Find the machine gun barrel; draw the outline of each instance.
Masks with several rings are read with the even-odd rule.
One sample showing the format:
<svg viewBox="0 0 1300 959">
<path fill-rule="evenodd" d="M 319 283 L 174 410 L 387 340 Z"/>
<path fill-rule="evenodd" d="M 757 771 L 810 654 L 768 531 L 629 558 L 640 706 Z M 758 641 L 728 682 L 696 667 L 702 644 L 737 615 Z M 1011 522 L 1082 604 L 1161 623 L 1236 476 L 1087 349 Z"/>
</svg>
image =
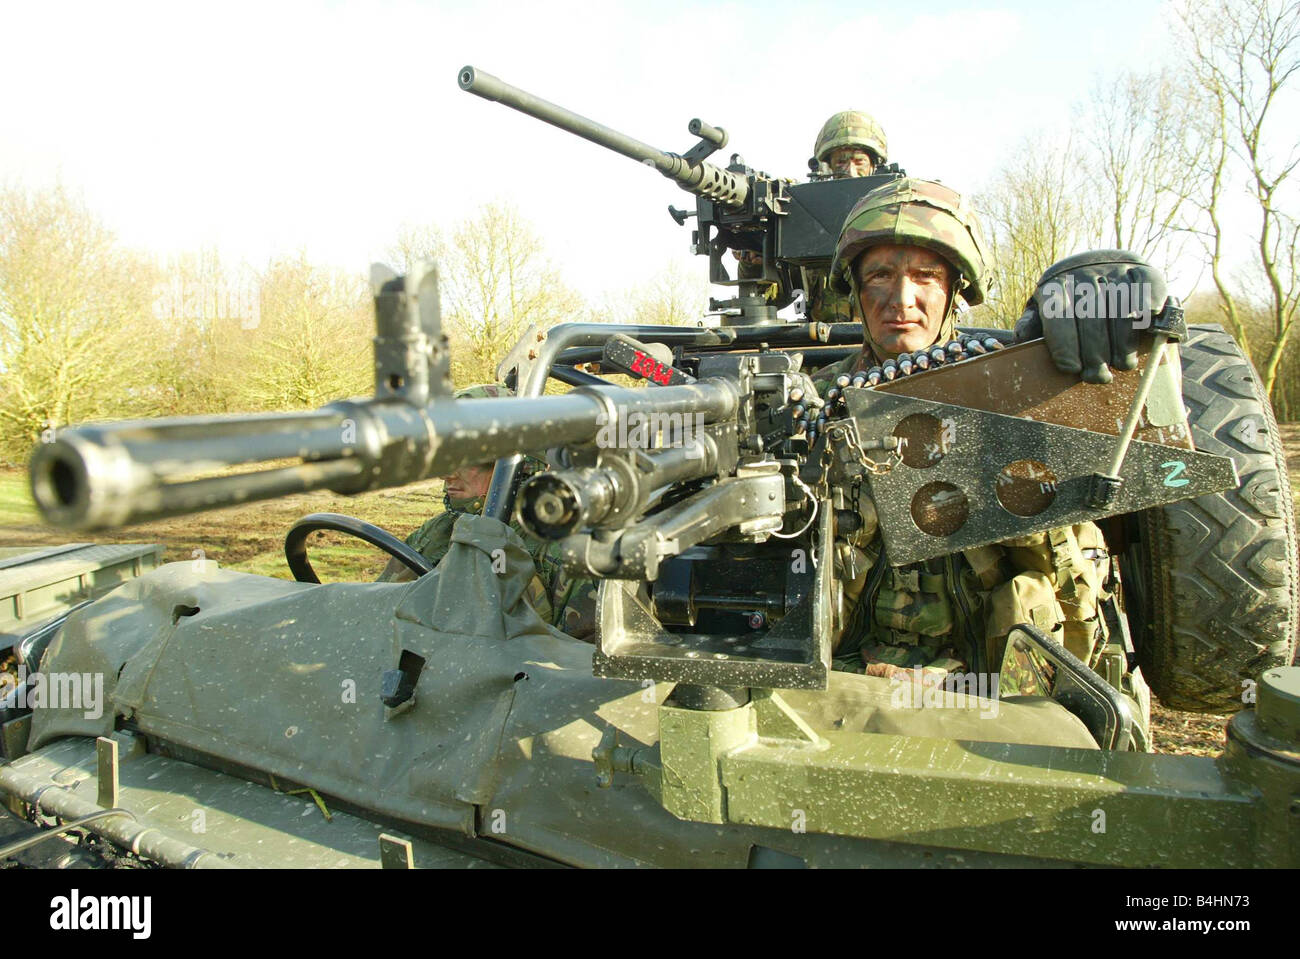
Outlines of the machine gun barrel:
<svg viewBox="0 0 1300 959">
<path fill-rule="evenodd" d="M 346 494 L 404 485 L 519 452 L 536 452 L 558 445 L 593 443 L 608 425 L 617 430 L 619 419 L 654 415 L 699 416 L 708 423 L 736 416 L 740 398 L 735 384 L 717 379 L 689 385 L 635 391 L 616 387 L 582 388 L 561 396 L 455 400 L 440 397 L 422 406 L 397 398 L 341 401 L 314 412 L 241 416 L 175 418 L 67 428 L 34 451 L 29 469 L 33 496 L 45 519 L 55 526 L 82 529 L 106 528 L 323 488 Z M 226 467 L 296 458 L 299 463 L 242 473 L 194 478 Z"/>
<path fill-rule="evenodd" d="M 661 151 L 642 142 L 518 88 L 472 66 L 464 66 L 458 74 L 460 88 L 490 101 L 495 101 L 639 162 L 650 165 L 688 191 L 731 207 L 742 207 L 749 194 L 749 183 L 745 176 L 729 171 L 703 160 L 691 160 L 685 157 Z M 722 138 L 721 131 L 695 120 L 691 131 L 716 144 Z"/>
</svg>

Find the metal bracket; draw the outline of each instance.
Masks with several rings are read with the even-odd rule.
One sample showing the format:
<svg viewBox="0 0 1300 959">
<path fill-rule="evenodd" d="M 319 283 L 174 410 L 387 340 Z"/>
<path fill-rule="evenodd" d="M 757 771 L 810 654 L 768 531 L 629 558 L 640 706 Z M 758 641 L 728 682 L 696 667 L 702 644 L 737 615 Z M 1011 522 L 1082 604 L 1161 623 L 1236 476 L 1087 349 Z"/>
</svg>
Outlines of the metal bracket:
<svg viewBox="0 0 1300 959">
<path fill-rule="evenodd" d="M 413 847 L 410 841 L 387 834 L 380 834 L 379 838 L 381 869 L 413 869 Z"/>
<path fill-rule="evenodd" d="M 524 385 L 529 379 L 530 372 L 540 361 L 540 347 L 547 335 L 540 325 L 535 323 L 530 325 L 498 364 L 495 373 L 498 382 L 506 382 L 508 376 L 514 371 L 518 390 L 522 390 Z"/>
<path fill-rule="evenodd" d="M 27 715 L 0 724 L 0 759 L 11 762 L 26 754 L 31 728 L 31 716 Z"/>
<path fill-rule="evenodd" d="M 119 792 L 119 765 L 118 742 L 111 737 L 98 737 L 96 741 L 97 785 L 97 801 L 100 806 L 110 808 L 118 806 Z"/>
<path fill-rule="evenodd" d="M 858 436 L 894 436 L 908 439 L 899 464 L 886 473 L 869 473 L 867 478 L 879 515 L 882 534 L 891 565 L 902 565 L 1061 526 L 1131 512 L 1235 487 L 1239 483 L 1231 458 L 1135 440 L 1129 446 L 1119 485 L 1107 507 L 1091 505 L 1092 476 L 1114 451 L 1115 436 L 882 391 L 848 389 L 844 393 L 850 413 L 858 422 Z"/>
<path fill-rule="evenodd" d="M 1152 329 L 1158 333 L 1164 333 L 1170 342 L 1179 342 L 1186 339 L 1187 333 L 1184 310 L 1176 298 L 1170 297 L 1161 313 L 1154 317 L 1152 321 Z"/>
</svg>

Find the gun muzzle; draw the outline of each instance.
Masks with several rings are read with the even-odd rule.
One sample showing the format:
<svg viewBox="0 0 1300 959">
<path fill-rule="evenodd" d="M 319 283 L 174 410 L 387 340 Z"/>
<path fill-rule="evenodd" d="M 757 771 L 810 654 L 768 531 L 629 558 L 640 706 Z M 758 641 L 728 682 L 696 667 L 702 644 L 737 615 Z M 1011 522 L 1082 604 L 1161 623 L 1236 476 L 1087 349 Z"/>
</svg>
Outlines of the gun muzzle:
<svg viewBox="0 0 1300 959">
<path fill-rule="evenodd" d="M 81 427 L 60 431 L 52 441 L 40 444 L 33 452 L 29 468 L 32 496 L 47 522 L 57 526 L 84 529 L 115 527 L 143 519 L 179 515 L 238 502 L 270 498 L 345 483 L 360 476 L 364 463 L 358 458 L 351 458 L 340 440 L 347 428 L 343 414 L 277 414 L 239 418 L 205 417 Z M 162 477 L 202 473 L 244 463 L 303 458 L 309 450 L 325 461 L 235 476 L 210 477 L 173 483 L 162 483 Z"/>
</svg>

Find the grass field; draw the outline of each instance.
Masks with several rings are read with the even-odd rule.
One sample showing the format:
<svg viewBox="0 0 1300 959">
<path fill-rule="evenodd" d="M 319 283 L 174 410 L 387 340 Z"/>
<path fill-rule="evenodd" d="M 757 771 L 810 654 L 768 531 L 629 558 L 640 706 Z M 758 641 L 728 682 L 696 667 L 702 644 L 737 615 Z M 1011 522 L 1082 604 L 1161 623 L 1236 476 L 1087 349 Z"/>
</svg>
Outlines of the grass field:
<svg viewBox="0 0 1300 959">
<path fill-rule="evenodd" d="M 7 527 L 29 525 L 37 522 L 37 517 L 24 474 L 12 471 L 2 471 L 0 475 L 0 527 L 7 531 Z"/>
<path fill-rule="evenodd" d="M 442 483 L 434 481 L 349 497 L 326 492 L 300 494 L 276 500 L 137 525 L 105 533 L 72 533 L 42 526 L 22 471 L 0 470 L 0 546 L 53 545 L 69 542 L 136 542 L 164 544 L 164 562 L 194 559 L 200 549 L 203 557 L 228 567 L 256 574 L 291 579 L 283 554 L 283 538 L 294 521 L 312 512 L 336 512 L 358 517 L 403 538 L 427 518 L 442 511 Z M 322 582 L 374 580 L 387 562 L 386 554 L 342 533 L 314 533 L 309 543 L 309 557 Z"/>
<path fill-rule="evenodd" d="M 442 511 L 442 484 L 436 480 L 403 488 L 347 497 L 325 492 L 302 494 L 271 501 L 135 526 L 109 533 L 76 534 L 75 541 L 163 543 L 165 561 L 189 560 L 199 555 L 240 571 L 287 579 L 291 578 L 283 556 L 283 538 L 293 521 L 311 512 L 334 512 L 355 516 L 384 528 L 402 538 L 430 516 Z M 0 546 L 53 545 L 73 541 L 71 534 L 41 526 L 22 471 L 0 470 Z M 333 533 L 316 533 L 309 543 L 309 556 L 322 582 L 374 580 L 387 562 L 387 556 L 351 537 Z M 1188 713 L 1165 709 L 1156 704 L 1153 717 L 1153 734 L 1158 752 L 1212 756 L 1221 753 L 1226 716 Z M 1285 424 L 1279 428 L 1287 448 L 1293 495 L 1300 512 L 1300 424 Z"/>
</svg>

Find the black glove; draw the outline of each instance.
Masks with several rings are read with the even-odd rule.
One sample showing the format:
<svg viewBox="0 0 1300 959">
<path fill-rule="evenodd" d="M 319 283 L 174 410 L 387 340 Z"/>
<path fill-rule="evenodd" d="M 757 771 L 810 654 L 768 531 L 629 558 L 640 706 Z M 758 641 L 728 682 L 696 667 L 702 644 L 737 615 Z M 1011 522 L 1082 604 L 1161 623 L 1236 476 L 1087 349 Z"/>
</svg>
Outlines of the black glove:
<svg viewBox="0 0 1300 959">
<path fill-rule="evenodd" d="M 1079 254 L 1059 261 L 1044 273 L 1014 329 L 1017 343 L 1043 336 L 1056 367 L 1065 373 L 1081 373 L 1085 382 L 1108 383 L 1112 380 L 1111 368 L 1129 371 L 1137 366 L 1138 333 L 1151 327 L 1151 317 L 1163 311 L 1168 298 L 1165 280 L 1160 272 L 1135 254 L 1118 250 L 1103 250 Z"/>
</svg>

